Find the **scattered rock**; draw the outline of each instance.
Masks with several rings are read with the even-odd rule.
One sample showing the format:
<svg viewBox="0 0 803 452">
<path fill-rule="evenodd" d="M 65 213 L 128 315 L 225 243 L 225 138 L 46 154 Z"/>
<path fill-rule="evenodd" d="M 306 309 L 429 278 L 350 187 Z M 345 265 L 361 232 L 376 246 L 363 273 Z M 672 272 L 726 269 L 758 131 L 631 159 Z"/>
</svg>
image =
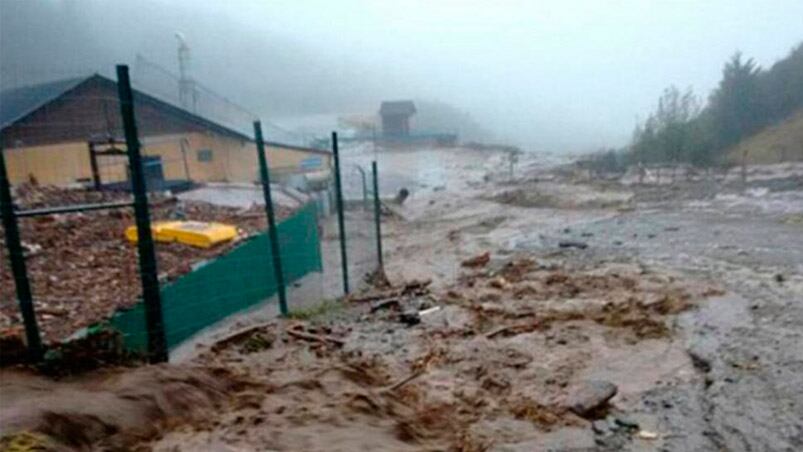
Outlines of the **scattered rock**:
<svg viewBox="0 0 803 452">
<path fill-rule="evenodd" d="M 617 394 L 618 390 L 617 386 L 611 382 L 599 380 L 589 380 L 578 385 L 571 391 L 566 403 L 568 409 L 580 416 L 585 417 L 589 415 L 606 404 L 612 398 Z"/>
</svg>

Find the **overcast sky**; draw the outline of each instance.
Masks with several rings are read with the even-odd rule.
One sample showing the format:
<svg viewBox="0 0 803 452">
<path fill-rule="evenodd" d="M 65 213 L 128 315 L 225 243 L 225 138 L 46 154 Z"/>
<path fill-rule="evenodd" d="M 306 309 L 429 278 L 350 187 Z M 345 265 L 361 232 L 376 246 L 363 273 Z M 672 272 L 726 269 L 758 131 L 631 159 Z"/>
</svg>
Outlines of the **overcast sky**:
<svg viewBox="0 0 803 452">
<path fill-rule="evenodd" d="M 803 0 L 596 1 L 486 1 L 401 0 L 387 1 L 329 0 L 247 1 L 145 0 L 138 2 L 90 0 L 0 0 L 2 67 L 4 85 L 37 76 L 73 72 L 132 58 L 137 52 L 168 66 L 175 67 L 175 30 L 184 32 L 192 48 L 195 77 L 260 114 L 372 112 L 381 98 L 412 98 L 444 101 L 468 111 L 502 140 L 539 150 L 578 151 L 625 144 L 637 119 L 647 114 L 666 85 L 692 86 L 699 95 L 707 95 L 719 80 L 722 64 L 737 48 L 763 66 L 770 65 L 803 40 Z"/>
</svg>

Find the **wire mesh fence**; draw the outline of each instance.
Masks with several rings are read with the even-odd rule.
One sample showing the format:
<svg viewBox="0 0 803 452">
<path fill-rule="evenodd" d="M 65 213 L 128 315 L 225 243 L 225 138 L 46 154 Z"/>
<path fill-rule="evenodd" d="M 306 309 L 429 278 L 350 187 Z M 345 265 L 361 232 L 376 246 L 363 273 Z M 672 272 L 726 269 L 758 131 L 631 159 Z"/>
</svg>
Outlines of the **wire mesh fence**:
<svg viewBox="0 0 803 452">
<path fill-rule="evenodd" d="M 2 136 L 3 238 L 0 295 L 0 329 L 26 330 L 29 346 L 35 336 L 51 345 L 107 324 L 121 331 L 127 348 L 147 352 L 154 361 L 166 359 L 166 352 L 238 312 L 266 308 L 275 314 L 277 301 L 286 298 L 291 308 L 343 295 L 347 286 L 356 291 L 381 264 L 374 171 L 371 156 L 358 147 L 344 150 L 339 175 L 340 197 L 332 152 L 280 143 L 230 128 L 132 88 L 128 77 L 115 80 L 98 75 L 16 92 L 19 114 L 3 122 Z"/>
<path fill-rule="evenodd" d="M 367 168 L 357 159 L 346 152 L 342 169 L 344 184 L 344 206 L 345 234 L 349 264 L 349 270 L 350 286 L 357 289 L 366 282 L 368 277 L 377 270 L 379 266 L 376 236 L 374 207 L 372 202 L 373 194 L 369 187 L 371 183 L 372 176 L 370 164 Z"/>
<path fill-rule="evenodd" d="M 487 171 L 481 159 L 467 159 L 464 151 L 436 144 L 416 146 L 388 146 L 380 142 L 376 143 L 355 144 L 355 153 L 362 155 L 365 161 L 377 160 L 379 175 L 378 188 L 383 210 L 389 215 L 383 219 L 383 234 L 392 237 L 385 253 L 399 257 L 384 263 L 390 279 L 421 280 L 430 279 L 448 281 L 455 281 L 466 270 L 460 263 L 467 257 L 483 253 L 486 249 L 472 248 L 475 244 L 465 245 L 463 238 L 465 234 L 482 235 L 492 229 L 491 225 L 482 221 L 466 226 L 478 215 L 459 208 L 463 192 L 472 190 L 475 184 L 483 181 Z M 410 223 L 418 228 L 414 245 L 400 234 L 408 232 Z M 405 248 L 427 250 L 420 253 L 410 252 L 399 254 L 396 244 L 406 244 Z M 452 228 L 446 236 L 433 232 L 442 228 L 447 224 Z"/>
<path fill-rule="evenodd" d="M 9 190 L 3 201 L 3 219 L 19 227 L 18 237 L 11 241 L 3 224 L 3 264 L 0 268 L 0 328 L 23 329 L 19 286 L 22 278 L 30 289 L 33 328 L 46 344 L 54 344 L 96 324 L 109 322 L 122 331 L 128 347 L 153 353 L 154 317 L 146 290 L 149 278 L 157 284 L 158 314 L 170 349 L 211 325 L 235 313 L 261 306 L 273 307 L 281 286 L 286 283 L 291 307 L 324 298 L 324 278 L 319 232 L 333 211 L 331 153 L 266 141 L 263 154 L 270 170 L 261 175 L 257 140 L 138 92 L 130 92 L 133 116 L 126 122 L 116 81 L 97 76 L 65 83 L 47 90 L 48 101 L 25 99 L 32 91 L 18 93 L 30 106 L 22 105 L 20 116 L 3 125 L 3 183 Z M 149 192 L 144 203 L 150 225 L 142 228 L 141 210 L 132 209 L 138 189 Z M 141 230 L 151 229 L 153 263 L 144 262 Z M 202 235 L 211 228 L 210 242 L 196 247 L 178 237 Z M 362 245 L 362 226 L 353 228 L 355 256 Z M 5 264 L 16 261 L 28 264 L 19 275 Z M 277 227 L 268 229 L 267 206 L 271 206 Z M 235 233 L 215 243 L 215 232 L 224 229 Z M 272 202 L 266 204 L 264 187 L 271 187 Z M 137 144 L 138 158 L 133 160 L 132 140 Z M 13 241 L 22 252 L 9 253 Z M 364 205 L 357 215 L 367 216 Z M 368 267 L 358 260 L 355 268 Z"/>
</svg>

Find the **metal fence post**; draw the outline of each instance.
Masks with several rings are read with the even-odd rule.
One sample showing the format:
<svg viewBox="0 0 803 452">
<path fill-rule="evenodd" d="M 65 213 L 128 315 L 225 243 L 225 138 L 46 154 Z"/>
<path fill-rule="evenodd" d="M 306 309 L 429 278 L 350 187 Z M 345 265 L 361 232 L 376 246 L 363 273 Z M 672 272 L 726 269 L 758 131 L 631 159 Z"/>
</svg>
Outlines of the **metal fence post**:
<svg viewBox="0 0 803 452">
<path fill-rule="evenodd" d="M 373 189 L 374 195 L 374 212 L 375 228 L 377 245 L 378 261 L 380 270 L 384 268 L 383 259 L 381 229 L 381 208 L 379 191 L 377 162 L 374 160 L 372 163 Z"/>
<path fill-rule="evenodd" d="M 260 177 L 268 220 L 269 230 L 269 236 L 274 270 L 278 288 L 279 303 L 281 315 L 286 317 L 289 314 L 286 295 L 286 290 L 280 252 L 278 233 L 276 225 L 271 192 L 269 170 L 266 157 L 261 125 L 260 120 L 253 123 L 260 170 Z"/>
<path fill-rule="evenodd" d="M 93 183 L 93 187 L 96 191 L 101 189 L 101 183 L 100 172 L 96 154 L 95 149 L 95 144 L 91 141 L 89 141 L 88 146 L 89 157 Z"/>
<path fill-rule="evenodd" d="M 10 184 L 7 174 L 2 146 L 0 148 L 0 210 L 11 267 L 14 279 L 19 306 L 24 322 L 29 358 L 32 362 L 38 362 L 43 356 L 43 349 L 40 334 L 37 323 L 30 284 L 27 274 L 25 259 L 20 237 L 18 224 L 11 197 Z"/>
<path fill-rule="evenodd" d="M 143 169 L 134 110 L 133 96 L 129 77 L 128 66 L 119 64 L 116 68 L 118 83 L 118 92 L 128 154 L 137 230 L 139 262 L 148 337 L 148 350 L 150 363 L 167 362 L 168 356 L 156 259 L 148 207 L 147 190 Z"/>
<path fill-rule="evenodd" d="M 341 178 L 341 173 L 339 157 L 338 141 L 336 132 L 332 132 L 332 145 L 335 167 L 335 180 L 336 202 L 339 229 L 343 279 L 344 293 L 349 294 L 348 266 L 346 236 L 344 220 L 344 211 Z"/>
<path fill-rule="evenodd" d="M 362 186 L 363 202 L 363 210 L 367 210 L 369 205 L 368 198 L 367 177 L 365 171 L 361 166 L 357 165 L 356 168 L 359 173 L 360 173 L 361 177 Z"/>
</svg>

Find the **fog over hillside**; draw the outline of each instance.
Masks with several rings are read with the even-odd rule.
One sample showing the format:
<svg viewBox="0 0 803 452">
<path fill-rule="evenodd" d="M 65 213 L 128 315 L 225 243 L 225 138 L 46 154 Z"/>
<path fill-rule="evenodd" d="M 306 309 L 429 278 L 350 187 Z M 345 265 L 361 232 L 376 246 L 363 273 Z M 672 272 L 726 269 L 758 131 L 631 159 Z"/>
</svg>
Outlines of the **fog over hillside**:
<svg viewBox="0 0 803 452">
<path fill-rule="evenodd" d="M 469 115 L 496 139 L 536 150 L 581 151 L 626 144 L 638 116 L 651 109 L 656 97 L 666 85 L 693 86 L 697 93 L 706 93 L 717 84 L 723 62 L 737 48 L 765 67 L 784 55 L 799 40 L 803 3 L 794 0 L 766 2 L 710 1 L 699 4 L 676 2 L 479 2 L 278 1 L 270 2 L 246 1 L 216 2 L 145 0 L 135 2 L 87 0 L 0 1 L 0 85 L 4 88 L 99 71 L 111 75 L 114 63 L 135 63 L 137 53 L 177 73 L 175 31 L 183 32 L 192 51 L 192 74 L 198 81 L 260 115 L 273 120 L 301 115 L 373 113 L 382 99 L 412 99 L 447 104 Z"/>
</svg>

